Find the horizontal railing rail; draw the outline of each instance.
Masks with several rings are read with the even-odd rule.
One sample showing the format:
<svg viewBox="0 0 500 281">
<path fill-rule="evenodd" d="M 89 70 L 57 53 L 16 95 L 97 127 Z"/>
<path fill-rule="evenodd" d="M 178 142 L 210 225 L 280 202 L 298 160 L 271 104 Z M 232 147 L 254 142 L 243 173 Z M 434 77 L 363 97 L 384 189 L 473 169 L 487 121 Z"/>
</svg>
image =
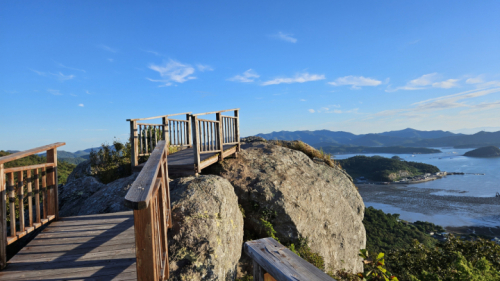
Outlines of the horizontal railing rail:
<svg viewBox="0 0 500 281">
<path fill-rule="evenodd" d="M 284 246 L 272 238 L 265 238 L 257 240 L 249 241 L 244 243 L 244 251 L 253 261 L 253 281 L 295 281 L 299 280 L 318 281 L 335 281 L 335 280 L 313 265 L 306 261 Z"/>
<path fill-rule="evenodd" d="M 225 158 L 224 151 L 224 145 L 235 145 L 236 147 L 235 152 L 240 152 L 239 117 L 239 108 L 236 109 L 232 109 L 210 112 L 194 114 L 191 115 L 192 126 L 193 146 L 194 155 L 195 173 L 200 173 L 202 169 L 201 160 L 201 154 L 218 153 L 218 160 L 221 161 Z M 216 120 L 211 120 L 199 118 L 198 116 L 208 115 L 211 114 L 216 114 Z M 230 111 L 234 111 L 234 116 L 225 116 L 221 114 L 224 112 L 228 112 Z"/>
<path fill-rule="evenodd" d="M 58 197 L 57 158 L 57 148 L 66 144 L 61 142 L 11 154 L 6 156 L 0 157 L 0 268 L 3 269 L 7 263 L 6 247 L 34 230 L 51 221 L 59 218 Z M 46 157 L 47 163 L 17 167 L 5 167 L 6 163 L 39 153 L 46 151 Z M 7 220 L 10 220 L 9 227 L 7 227 Z M 19 214 L 16 217 L 16 208 Z M 25 210 L 27 206 L 27 213 L 25 216 Z M 9 237 L 7 233 L 10 227 Z M 27 216 L 28 222 L 24 221 Z M 7 206 L 7 197 L 9 201 Z"/>
<path fill-rule="evenodd" d="M 167 145 L 166 140 L 161 140 L 155 147 L 146 163 L 126 195 L 124 201 L 124 205 L 133 210 L 134 216 L 134 224 L 135 232 L 137 280 L 165 280 L 169 278 L 167 229 L 172 227 L 169 186 L 168 182 Z"/>
<path fill-rule="evenodd" d="M 127 119 L 130 123 L 131 160 L 131 164 L 132 168 L 139 166 L 139 157 L 149 156 L 160 140 L 167 140 L 167 148 L 171 146 L 177 148 L 175 150 L 187 148 L 192 146 L 191 127 L 191 112 L 187 112 L 185 113 L 180 113 L 143 118 Z M 147 123 L 138 121 L 157 119 L 161 118 L 162 124 Z M 186 115 L 186 120 L 169 119 L 171 116 Z"/>
</svg>

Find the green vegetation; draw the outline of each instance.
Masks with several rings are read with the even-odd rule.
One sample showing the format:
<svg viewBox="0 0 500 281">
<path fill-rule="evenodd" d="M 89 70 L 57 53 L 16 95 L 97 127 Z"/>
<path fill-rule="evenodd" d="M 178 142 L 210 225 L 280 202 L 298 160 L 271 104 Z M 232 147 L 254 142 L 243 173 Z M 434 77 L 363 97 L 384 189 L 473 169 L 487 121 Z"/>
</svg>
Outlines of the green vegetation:
<svg viewBox="0 0 500 281">
<path fill-rule="evenodd" d="M 498 147 L 494 146 L 489 146 L 485 147 L 482 147 L 465 153 L 464 156 L 475 157 L 499 157 L 500 155 L 500 150 Z"/>
<path fill-rule="evenodd" d="M 402 154 L 425 154 L 440 153 L 441 151 L 437 149 L 433 149 L 420 147 L 408 147 L 400 146 L 378 147 L 356 146 L 323 146 L 322 148 L 325 152 L 334 154 L 361 153 L 379 153 Z"/>
<path fill-rule="evenodd" d="M 390 181 L 394 181 L 400 179 L 399 175 L 401 172 L 405 173 L 410 177 L 420 175 L 427 173 L 435 173 L 440 171 L 438 168 L 432 165 L 421 163 L 396 160 L 397 159 L 386 158 L 379 156 L 368 157 L 364 156 L 356 156 L 342 160 L 337 160 L 340 164 L 347 172 L 350 175 L 354 178 L 363 176 L 368 179 L 375 181 L 381 181 L 385 182 Z"/>
<path fill-rule="evenodd" d="M 131 146 L 129 142 L 124 144 L 114 139 L 113 146 L 108 145 L 107 143 L 103 143 L 100 149 L 96 151 L 92 150 L 90 153 L 90 161 L 92 169 L 95 171 L 98 178 L 102 183 L 106 184 L 123 177 L 131 175 L 131 165 L 130 161 L 131 157 Z"/>
</svg>

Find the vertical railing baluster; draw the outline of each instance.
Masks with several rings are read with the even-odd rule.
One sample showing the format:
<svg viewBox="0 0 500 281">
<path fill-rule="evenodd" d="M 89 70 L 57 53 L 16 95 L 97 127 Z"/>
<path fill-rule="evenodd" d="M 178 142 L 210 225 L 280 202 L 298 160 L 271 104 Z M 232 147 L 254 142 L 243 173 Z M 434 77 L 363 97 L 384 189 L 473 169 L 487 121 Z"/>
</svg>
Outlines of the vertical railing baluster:
<svg viewBox="0 0 500 281">
<path fill-rule="evenodd" d="M 29 221 L 29 226 L 32 227 L 33 225 L 33 218 L 32 199 L 32 185 L 33 179 L 31 173 L 31 169 L 27 170 L 27 187 L 28 203 Z"/>
<path fill-rule="evenodd" d="M 155 138 L 154 136 L 155 142 L 155 148 L 158 142 L 158 135 L 157 126 L 155 126 L 153 127 Z"/>
<path fill-rule="evenodd" d="M 131 121 L 130 122 L 130 128 L 131 134 L 130 133 L 131 152 L 131 164 L 132 168 L 136 167 L 138 164 L 138 154 L 140 154 L 139 149 L 139 137 L 137 123 L 137 122 L 133 120 Z"/>
<path fill-rule="evenodd" d="M 0 269 L 6 268 L 7 262 L 7 250 L 6 252 L 7 244 L 7 201 L 6 203 L 7 193 L 6 187 L 7 185 L 4 170 L 4 164 L 0 164 Z"/>
<path fill-rule="evenodd" d="M 35 203 L 36 219 L 36 223 L 40 223 L 40 197 L 39 193 L 40 181 L 39 170 L 37 169 L 34 170 L 35 186 Z"/>
<path fill-rule="evenodd" d="M 148 127 L 149 139 L 150 153 L 152 153 L 154 149 L 153 143 L 153 139 L 152 132 L 153 134 L 152 127 L 150 124 Z"/>
<path fill-rule="evenodd" d="M 139 154 L 143 154 L 143 140 L 142 140 L 143 138 L 142 125 L 140 125 L 138 126 L 139 130 L 138 128 L 139 134 L 139 143 L 140 147 L 139 150 Z"/>
<path fill-rule="evenodd" d="M 44 166 L 42 169 L 42 185 L 43 203 L 43 219 L 47 219 L 47 176 L 46 169 Z"/>
<path fill-rule="evenodd" d="M 235 136 L 236 140 L 234 140 L 238 143 L 237 146 L 237 152 L 240 152 L 241 147 L 240 141 L 239 124 L 239 110 L 235 110 L 234 112 L 235 122 L 235 128 L 236 132 Z"/>
<path fill-rule="evenodd" d="M 9 201 L 10 221 L 10 225 L 11 229 L 10 233 L 12 238 L 16 236 L 16 229 L 15 200 L 15 192 L 14 177 L 14 173 L 8 173 L 7 176 L 9 196 Z"/>
<path fill-rule="evenodd" d="M 18 180 L 18 185 L 17 189 L 18 193 L 19 204 L 18 209 L 19 207 L 19 230 L 21 233 L 24 232 L 25 228 L 24 211 L 24 177 L 23 179 L 24 172 L 20 170 L 17 174 Z"/>
</svg>

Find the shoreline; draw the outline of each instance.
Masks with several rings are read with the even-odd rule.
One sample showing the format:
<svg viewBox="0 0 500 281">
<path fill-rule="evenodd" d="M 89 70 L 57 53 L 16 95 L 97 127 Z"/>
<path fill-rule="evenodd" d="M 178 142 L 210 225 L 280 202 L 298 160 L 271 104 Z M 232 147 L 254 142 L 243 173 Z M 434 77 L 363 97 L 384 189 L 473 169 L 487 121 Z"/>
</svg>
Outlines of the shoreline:
<svg viewBox="0 0 500 281">
<path fill-rule="evenodd" d="M 399 184 L 378 185 L 374 184 L 356 184 L 366 206 L 374 205 L 375 208 L 382 209 L 387 213 L 399 213 L 402 219 L 413 222 L 419 220 L 428 221 L 443 226 L 448 232 L 462 235 L 475 233 L 480 235 L 500 237 L 500 198 L 492 197 L 457 196 L 452 194 L 462 193 L 464 191 L 422 188 Z M 432 193 L 441 192 L 451 193 L 448 195 L 437 195 Z M 375 206 L 378 204 L 382 206 Z"/>
</svg>

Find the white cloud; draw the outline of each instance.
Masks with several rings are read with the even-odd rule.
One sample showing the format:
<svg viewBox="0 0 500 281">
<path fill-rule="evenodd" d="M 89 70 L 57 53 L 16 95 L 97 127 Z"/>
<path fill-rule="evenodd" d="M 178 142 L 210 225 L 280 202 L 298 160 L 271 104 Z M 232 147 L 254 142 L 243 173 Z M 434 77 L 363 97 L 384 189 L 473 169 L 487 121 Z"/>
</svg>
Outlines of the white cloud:
<svg viewBox="0 0 500 281">
<path fill-rule="evenodd" d="M 285 41 L 292 43 L 296 43 L 297 41 L 297 39 L 293 37 L 292 38 L 293 34 L 286 34 L 280 31 L 278 34 L 272 36 Z"/>
<path fill-rule="evenodd" d="M 230 81 L 239 82 L 245 83 L 254 82 L 255 79 L 261 77 L 256 72 L 251 69 L 249 69 L 246 71 L 241 75 L 237 75 L 226 80 Z"/>
<path fill-rule="evenodd" d="M 183 83 L 189 80 L 195 79 L 197 78 L 191 75 L 196 71 L 193 67 L 187 64 L 183 64 L 179 62 L 170 59 L 168 63 L 163 66 L 152 64 L 148 67 L 153 70 L 158 72 L 163 79 L 158 80 L 147 78 L 149 81 L 156 82 L 160 82 L 164 84 L 163 86 L 169 86 L 173 83 Z"/>
<path fill-rule="evenodd" d="M 315 113 L 315 111 L 316 110 L 312 109 L 307 110 L 311 113 Z"/>
<path fill-rule="evenodd" d="M 58 63 L 58 66 L 63 68 L 76 71 L 80 71 L 84 73 L 86 73 L 86 71 L 82 69 L 75 68 L 69 67 L 66 66 L 61 63 Z"/>
<path fill-rule="evenodd" d="M 84 107 L 84 104 L 78 104 L 79 107 Z"/>
<path fill-rule="evenodd" d="M 431 85 L 434 87 L 439 88 L 443 88 L 447 89 L 449 88 L 458 87 L 459 86 L 457 82 L 460 80 L 458 79 L 450 79 L 440 82 L 436 82 Z"/>
<path fill-rule="evenodd" d="M 118 50 L 114 48 L 112 48 L 108 46 L 102 44 L 100 45 L 96 46 L 106 51 L 114 53 L 117 53 Z"/>
<path fill-rule="evenodd" d="M 61 81 L 64 81 L 73 79 L 76 76 L 74 75 L 65 75 L 61 72 L 55 73 L 47 72 L 43 72 L 32 69 L 29 69 L 32 71 L 41 76 L 50 77 L 56 78 L 57 79 Z"/>
<path fill-rule="evenodd" d="M 333 82 L 329 82 L 328 84 L 336 86 L 347 85 L 351 85 L 353 89 L 359 89 L 364 86 L 377 86 L 381 84 L 382 84 L 382 82 L 378 80 L 371 78 L 366 78 L 362 76 L 354 76 L 350 75 L 352 76 L 347 76 L 338 78 L 334 81 Z"/>
<path fill-rule="evenodd" d="M 300 101 L 305 102 L 307 100 L 305 99 L 300 99 Z"/>
<path fill-rule="evenodd" d="M 261 84 L 264 86 L 280 84 L 284 83 L 288 84 L 293 83 L 301 83 L 313 81 L 321 80 L 325 79 L 325 75 L 311 74 L 307 73 L 298 74 L 294 77 L 292 78 L 276 78 L 272 80 L 267 81 Z"/>
<path fill-rule="evenodd" d="M 468 78 L 465 82 L 468 84 L 475 84 L 482 83 L 484 82 L 482 78 L 478 76 L 479 77 L 472 78 Z"/>
<path fill-rule="evenodd" d="M 207 65 L 198 64 L 196 65 L 198 69 L 198 70 L 202 72 L 207 71 L 212 71 L 214 70 L 211 66 Z"/>
<path fill-rule="evenodd" d="M 51 89 L 47 89 L 47 91 L 53 95 L 60 96 L 58 95 L 62 95 L 63 94 L 58 91 L 60 90 Z"/>
<path fill-rule="evenodd" d="M 114 62 L 114 59 L 110 58 L 106 59 L 110 62 Z"/>
</svg>

